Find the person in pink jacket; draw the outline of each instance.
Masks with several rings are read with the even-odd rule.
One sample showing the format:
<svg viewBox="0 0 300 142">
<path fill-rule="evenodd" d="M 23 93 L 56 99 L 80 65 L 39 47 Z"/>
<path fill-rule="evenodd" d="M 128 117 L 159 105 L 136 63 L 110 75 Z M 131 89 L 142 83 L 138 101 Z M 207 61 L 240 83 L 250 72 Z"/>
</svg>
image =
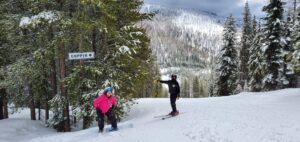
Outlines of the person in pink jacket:
<svg viewBox="0 0 300 142">
<path fill-rule="evenodd" d="M 111 87 L 107 87 L 102 94 L 95 99 L 93 105 L 97 112 L 98 120 L 99 132 L 103 133 L 104 123 L 104 116 L 106 115 L 108 118 L 112 126 L 111 130 L 109 131 L 114 131 L 118 129 L 117 126 L 117 122 L 114 114 L 113 111 L 114 106 L 117 104 L 117 100 L 115 96 L 112 93 L 113 89 Z"/>
</svg>

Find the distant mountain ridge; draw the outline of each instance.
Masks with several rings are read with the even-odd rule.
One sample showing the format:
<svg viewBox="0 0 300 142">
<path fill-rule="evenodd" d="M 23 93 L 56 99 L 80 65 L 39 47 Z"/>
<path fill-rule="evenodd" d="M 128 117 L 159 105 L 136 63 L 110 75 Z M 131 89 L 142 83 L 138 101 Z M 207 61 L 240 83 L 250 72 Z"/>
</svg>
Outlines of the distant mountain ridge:
<svg viewBox="0 0 300 142">
<path fill-rule="evenodd" d="M 157 13 L 152 21 L 144 21 L 140 24 L 145 28 L 146 28 L 151 39 L 151 47 L 159 65 L 164 74 L 176 73 L 187 76 L 191 73 L 197 75 L 207 69 L 211 63 L 211 59 L 217 54 L 222 44 L 222 38 L 223 26 L 222 24 L 225 18 L 218 15 L 212 12 L 193 9 L 171 9 L 159 6 L 151 5 L 144 5 L 141 10 L 143 13 L 155 12 Z"/>
</svg>

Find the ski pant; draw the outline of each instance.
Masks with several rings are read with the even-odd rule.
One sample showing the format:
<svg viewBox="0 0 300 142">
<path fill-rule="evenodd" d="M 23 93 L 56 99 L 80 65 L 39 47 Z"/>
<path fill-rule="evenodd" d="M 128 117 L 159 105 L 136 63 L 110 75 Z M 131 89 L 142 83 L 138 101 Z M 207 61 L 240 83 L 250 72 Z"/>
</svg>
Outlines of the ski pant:
<svg viewBox="0 0 300 142">
<path fill-rule="evenodd" d="M 177 111 L 176 107 L 176 104 L 177 94 L 170 94 L 170 101 L 172 109 L 172 112 L 176 112 Z"/>
<path fill-rule="evenodd" d="M 113 129 L 117 129 L 117 122 L 112 109 L 111 107 L 108 111 L 109 112 L 104 113 L 106 114 L 102 113 L 102 111 L 98 108 L 95 110 L 97 111 L 98 121 L 98 126 L 100 131 L 103 131 L 104 127 L 104 116 L 106 115 L 110 122 Z"/>
</svg>

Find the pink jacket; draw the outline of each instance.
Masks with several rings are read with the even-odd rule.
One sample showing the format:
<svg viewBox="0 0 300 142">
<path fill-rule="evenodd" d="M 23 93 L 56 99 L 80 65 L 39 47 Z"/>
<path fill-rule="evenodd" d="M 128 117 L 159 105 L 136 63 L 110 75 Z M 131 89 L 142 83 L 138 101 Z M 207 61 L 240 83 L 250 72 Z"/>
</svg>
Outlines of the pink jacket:
<svg viewBox="0 0 300 142">
<path fill-rule="evenodd" d="M 116 97 L 112 95 L 109 99 L 105 94 L 101 94 L 100 96 L 95 99 L 93 104 L 94 106 L 94 108 L 98 108 L 103 112 L 101 113 L 105 113 L 113 106 L 111 105 L 116 105 L 117 101 Z"/>
</svg>

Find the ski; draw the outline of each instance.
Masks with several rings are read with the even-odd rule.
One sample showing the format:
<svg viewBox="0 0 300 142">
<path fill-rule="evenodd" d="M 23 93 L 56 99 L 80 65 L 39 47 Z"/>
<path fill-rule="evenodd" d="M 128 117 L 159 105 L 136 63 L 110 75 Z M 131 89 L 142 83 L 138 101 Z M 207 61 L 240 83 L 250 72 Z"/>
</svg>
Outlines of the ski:
<svg viewBox="0 0 300 142">
<path fill-rule="evenodd" d="M 160 118 L 163 120 L 174 117 L 175 116 L 170 115 L 168 116 Z"/>
<path fill-rule="evenodd" d="M 165 117 L 160 118 L 163 120 L 171 118 L 179 115 L 180 114 L 175 114 L 177 115 L 169 115 Z"/>
<path fill-rule="evenodd" d="M 167 114 L 166 115 L 162 115 L 154 116 L 154 118 L 161 118 L 170 116 L 172 115 Z"/>
<path fill-rule="evenodd" d="M 173 117 L 179 115 L 179 111 L 178 114 L 174 115 L 174 116 L 170 114 L 163 115 L 159 115 L 153 117 L 155 118 L 161 118 L 162 120 Z"/>
<path fill-rule="evenodd" d="M 123 129 L 132 128 L 134 127 L 133 123 L 122 123 L 124 124 L 119 124 L 118 127 L 119 128 L 115 130 L 110 127 L 105 127 L 103 131 L 105 133 L 115 132 Z"/>
</svg>

